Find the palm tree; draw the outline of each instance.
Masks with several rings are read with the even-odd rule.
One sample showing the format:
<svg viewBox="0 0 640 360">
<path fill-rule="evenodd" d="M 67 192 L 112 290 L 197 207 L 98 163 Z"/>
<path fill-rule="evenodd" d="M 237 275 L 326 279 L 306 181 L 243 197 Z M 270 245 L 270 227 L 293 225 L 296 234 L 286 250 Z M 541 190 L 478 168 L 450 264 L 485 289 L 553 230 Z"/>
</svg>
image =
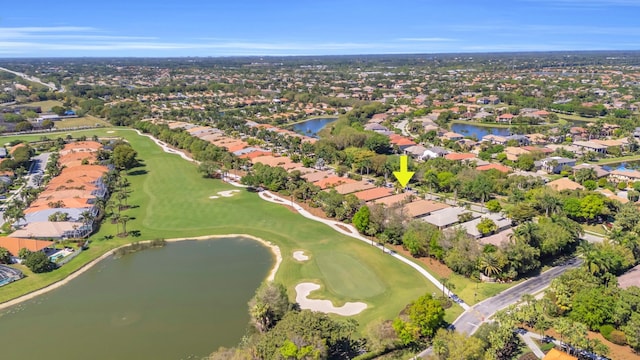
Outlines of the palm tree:
<svg viewBox="0 0 640 360">
<path fill-rule="evenodd" d="M 490 252 L 484 252 L 479 259 L 479 268 L 486 276 L 491 277 L 499 274 L 502 270 L 498 260 L 494 253 Z"/>
<path fill-rule="evenodd" d="M 112 221 L 115 222 L 116 226 L 116 235 L 119 235 L 119 230 L 120 218 L 120 214 L 118 213 L 112 213 Z"/>
<path fill-rule="evenodd" d="M 95 217 L 94 216 L 90 211 L 86 210 L 80 214 L 80 220 L 82 221 L 83 225 L 86 225 L 91 224 Z"/>
<path fill-rule="evenodd" d="M 570 319 L 564 317 L 560 317 L 555 320 L 554 324 L 553 324 L 556 331 L 560 334 L 561 340 L 563 343 L 564 341 L 564 335 L 568 333 L 573 325 L 573 322 L 569 320 Z"/>
<path fill-rule="evenodd" d="M 536 223 L 530 222 L 526 222 L 515 228 L 510 236 L 511 239 L 515 241 L 523 241 L 529 245 L 533 245 L 537 243 L 537 239 L 536 234 L 538 227 Z"/>
<path fill-rule="evenodd" d="M 119 222 L 122 223 L 123 227 L 123 234 L 125 237 L 129 234 L 127 234 L 126 225 L 127 223 L 130 219 L 130 217 L 126 215 L 121 215 L 119 219 Z"/>
<path fill-rule="evenodd" d="M 553 195 L 545 192 L 537 199 L 537 203 L 539 207 L 545 211 L 545 215 L 548 217 L 550 213 L 555 213 L 559 212 L 562 208 L 562 203 L 560 199 Z"/>
</svg>

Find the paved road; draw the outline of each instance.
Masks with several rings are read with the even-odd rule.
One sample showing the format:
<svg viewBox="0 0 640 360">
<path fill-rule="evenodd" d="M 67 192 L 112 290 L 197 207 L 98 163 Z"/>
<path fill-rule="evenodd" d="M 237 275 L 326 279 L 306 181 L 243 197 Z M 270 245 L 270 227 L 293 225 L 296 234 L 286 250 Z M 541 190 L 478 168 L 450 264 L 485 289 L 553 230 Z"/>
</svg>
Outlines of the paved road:
<svg viewBox="0 0 640 360">
<path fill-rule="evenodd" d="M 552 280 L 568 270 L 579 266 L 583 261 L 579 259 L 574 259 L 571 264 L 567 264 L 555 267 L 535 277 L 521 283 L 475 305 L 468 311 L 462 314 L 454 323 L 458 331 L 469 334 L 473 334 L 481 323 L 500 310 L 519 301 L 523 294 L 534 294 L 539 292 L 548 287 Z"/>
<path fill-rule="evenodd" d="M 6 68 L 0 67 L 0 70 L 3 71 L 11 73 L 29 81 L 38 83 L 47 87 L 53 91 L 54 91 L 58 90 L 56 86 L 54 84 L 42 82 L 38 77 L 34 77 L 26 74 L 14 71 Z M 64 91 L 64 88 L 62 88 L 61 91 Z"/>
<path fill-rule="evenodd" d="M 403 136 L 407 136 L 408 137 L 412 135 L 406 130 L 406 128 L 409 120 L 405 119 L 395 124 L 395 128 L 400 129 Z"/>
<path fill-rule="evenodd" d="M 37 187 L 34 181 L 34 176 L 38 174 L 43 175 L 51 153 L 49 152 L 39 154 L 31 159 L 31 165 L 29 169 L 27 180 L 27 187 L 35 188 Z"/>
<path fill-rule="evenodd" d="M 459 316 L 453 323 L 457 331 L 465 333 L 469 335 L 473 334 L 483 322 L 500 310 L 518 302 L 524 294 L 534 294 L 539 292 L 548 287 L 553 279 L 559 276 L 567 270 L 578 267 L 582 264 L 582 260 L 578 259 L 574 259 L 570 264 L 565 264 L 551 269 L 543 273 L 538 276 L 525 281 L 513 287 L 508 289 L 493 297 L 476 304 Z M 428 348 L 416 356 L 424 358 L 432 354 L 432 349 Z"/>
</svg>

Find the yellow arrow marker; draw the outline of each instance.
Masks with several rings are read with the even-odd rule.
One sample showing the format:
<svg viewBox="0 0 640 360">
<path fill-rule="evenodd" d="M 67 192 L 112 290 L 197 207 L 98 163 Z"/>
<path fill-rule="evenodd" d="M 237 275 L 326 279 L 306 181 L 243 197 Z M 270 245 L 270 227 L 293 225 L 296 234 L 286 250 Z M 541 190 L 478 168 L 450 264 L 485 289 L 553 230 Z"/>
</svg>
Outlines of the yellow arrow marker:
<svg viewBox="0 0 640 360">
<path fill-rule="evenodd" d="M 393 172 L 394 176 L 396 177 L 400 184 L 403 188 L 406 187 L 406 186 L 414 174 L 414 172 L 407 171 L 408 163 L 407 155 L 402 155 L 400 158 L 400 171 Z"/>
</svg>

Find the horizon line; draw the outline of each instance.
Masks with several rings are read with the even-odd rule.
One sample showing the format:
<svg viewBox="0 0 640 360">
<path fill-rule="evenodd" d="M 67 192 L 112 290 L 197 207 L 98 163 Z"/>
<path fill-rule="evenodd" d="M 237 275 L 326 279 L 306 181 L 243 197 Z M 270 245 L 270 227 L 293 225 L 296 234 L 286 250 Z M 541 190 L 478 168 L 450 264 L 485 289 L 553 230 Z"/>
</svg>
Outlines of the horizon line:
<svg viewBox="0 0 640 360">
<path fill-rule="evenodd" d="M 91 55 L 85 56 L 59 56 L 53 55 L 49 56 L 0 56 L 0 60 L 11 59 L 79 59 L 175 59 L 198 58 L 284 58 L 307 57 L 344 57 L 367 56 L 385 56 L 430 55 L 458 55 L 481 54 L 533 54 L 556 53 L 591 53 L 596 52 L 601 53 L 640 52 L 640 49 L 618 49 L 614 50 L 610 49 L 588 49 L 582 50 L 569 49 L 565 50 L 536 50 L 492 51 L 479 51 L 439 52 L 426 53 L 404 52 L 374 53 L 348 54 L 288 54 L 276 55 L 272 54 L 264 55 L 187 55 L 161 56 L 113 55 L 95 56 Z"/>
</svg>

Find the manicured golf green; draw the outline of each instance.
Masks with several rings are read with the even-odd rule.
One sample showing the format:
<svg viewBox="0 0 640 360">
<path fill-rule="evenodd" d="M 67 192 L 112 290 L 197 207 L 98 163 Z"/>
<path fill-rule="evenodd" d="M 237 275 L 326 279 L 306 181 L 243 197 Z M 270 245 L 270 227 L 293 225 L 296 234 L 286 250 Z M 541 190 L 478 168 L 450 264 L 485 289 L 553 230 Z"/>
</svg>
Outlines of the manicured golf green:
<svg viewBox="0 0 640 360">
<path fill-rule="evenodd" d="M 295 298 L 294 287 L 300 282 L 311 281 L 321 285 L 322 289 L 312 293 L 310 297 L 330 299 L 337 305 L 350 301 L 363 301 L 370 307 L 354 318 L 363 326 L 376 319 L 392 319 L 411 301 L 426 293 L 437 293 L 438 289 L 412 269 L 364 242 L 337 233 L 324 224 L 306 219 L 284 206 L 263 201 L 257 194 L 242 189 L 231 197 L 209 198 L 221 191 L 239 189 L 218 180 L 205 179 L 198 173 L 195 165 L 174 154 L 167 154 L 151 140 L 128 129 L 104 129 L 77 132 L 73 135 L 119 136 L 128 140 L 139 154 L 144 166 L 129 171 L 128 177 L 132 191 L 127 202 L 135 207 L 122 212 L 133 219 L 127 225 L 127 231 L 138 230 L 139 237 L 108 239 L 117 232 L 114 225 L 107 221 L 92 238 L 91 248 L 62 268 L 41 278 L 35 275 L 0 289 L 0 301 L 31 291 L 64 277 L 72 271 L 111 248 L 132 241 L 161 238 L 177 238 L 219 234 L 251 234 L 279 245 L 283 259 L 275 280 L 286 284 L 291 298 Z M 293 259 L 293 251 L 301 249 L 311 256 L 311 261 L 299 262 Z M 18 137 L 27 141 L 40 139 L 41 135 Z M 0 140 L 6 143 L 17 137 Z M 46 134 L 55 139 L 56 134 Z"/>
</svg>

